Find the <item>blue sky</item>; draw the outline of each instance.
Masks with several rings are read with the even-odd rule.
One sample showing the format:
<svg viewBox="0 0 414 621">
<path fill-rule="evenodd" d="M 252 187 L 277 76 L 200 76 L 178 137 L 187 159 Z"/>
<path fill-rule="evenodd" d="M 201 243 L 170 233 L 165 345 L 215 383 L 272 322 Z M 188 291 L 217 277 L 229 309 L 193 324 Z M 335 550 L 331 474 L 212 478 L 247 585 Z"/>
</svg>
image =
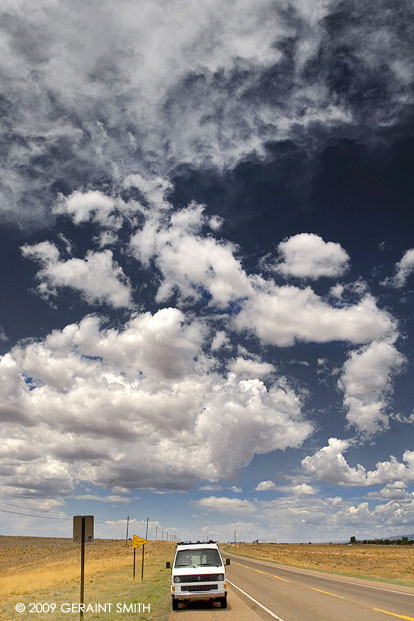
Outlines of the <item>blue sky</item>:
<svg viewBox="0 0 414 621">
<path fill-rule="evenodd" d="M 403 534 L 414 531 L 413 336 L 414 267 L 413 208 L 412 3 L 380 0 L 374 13 L 368 2 L 193 1 L 83 2 L 3 2 L 1 20 L 2 148 L 0 194 L 0 276 L 3 294 L 0 315 L 0 414 L 3 438 L 0 449 L 0 533 L 71 536 L 71 515 L 94 513 L 97 537 L 124 537 L 128 514 L 131 531 L 142 536 L 148 515 L 151 537 L 163 531 L 180 539 L 205 537 L 246 540 L 321 541 Z"/>
</svg>

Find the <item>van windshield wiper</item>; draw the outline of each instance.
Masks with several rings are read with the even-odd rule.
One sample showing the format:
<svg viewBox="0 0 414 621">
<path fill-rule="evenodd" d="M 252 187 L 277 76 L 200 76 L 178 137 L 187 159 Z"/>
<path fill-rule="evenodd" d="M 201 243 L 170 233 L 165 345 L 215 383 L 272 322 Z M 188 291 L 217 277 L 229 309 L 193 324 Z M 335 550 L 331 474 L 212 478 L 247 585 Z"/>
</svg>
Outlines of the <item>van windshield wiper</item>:
<svg viewBox="0 0 414 621">
<path fill-rule="evenodd" d="M 196 568 L 197 566 L 198 565 L 184 564 L 179 564 L 174 567 L 179 568 Z"/>
<path fill-rule="evenodd" d="M 219 567 L 222 565 L 220 564 L 207 563 L 203 563 L 199 566 L 204 566 Z"/>
</svg>

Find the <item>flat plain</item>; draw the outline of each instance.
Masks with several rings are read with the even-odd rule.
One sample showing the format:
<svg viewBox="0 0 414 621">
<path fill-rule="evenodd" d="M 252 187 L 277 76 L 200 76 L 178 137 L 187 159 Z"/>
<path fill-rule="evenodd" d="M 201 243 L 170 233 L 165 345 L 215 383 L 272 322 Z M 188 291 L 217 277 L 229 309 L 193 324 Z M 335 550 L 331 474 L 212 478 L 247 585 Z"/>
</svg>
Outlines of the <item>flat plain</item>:
<svg viewBox="0 0 414 621">
<path fill-rule="evenodd" d="M 79 619 L 79 613 L 62 613 L 60 606 L 64 603 L 77 603 L 79 599 L 80 545 L 68 539 L 20 537 L 0 537 L 0 617 L 1 621 L 35 619 L 54 621 L 65 619 Z M 124 540 L 96 540 L 86 545 L 85 572 L 85 603 L 100 604 L 112 603 L 112 610 L 85 613 L 85 621 L 127 619 L 164 621 L 168 618 L 171 604 L 169 588 L 171 572 L 165 568 L 165 561 L 173 561 L 175 543 L 164 541 L 151 541 L 145 547 L 145 561 L 144 582 L 141 583 L 141 547 L 136 550 L 136 581 L 132 580 L 133 552 L 129 541 L 127 546 Z M 274 544 L 250 544 L 238 543 L 222 547 L 233 553 L 287 565 L 414 586 L 414 548 L 409 546 Z M 118 602 L 129 606 L 134 603 L 151 604 L 151 613 L 116 612 L 115 606 Z M 56 612 L 29 614 L 30 603 L 49 603 L 56 603 Z M 17 602 L 26 605 L 26 613 L 15 612 Z"/>
<path fill-rule="evenodd" d="M 270 561 L 281 564 L 316 570 L 389 582 L 397 584 L 414 585 L 414 545 L 368 545 L 358 544 L 354 545 L 326 544 L 265 544 L 234 543 L 225 547 L 227 551 L 244 556 Z"/>
<path fill-rule="evenodd" d="M 62 603 L 79 603 L 80 545 L 69 539 L 21 537 L 4 537 L 0 538 L 0 619 L 44 619 L 55 620 L 79 618 L 79 613 L 62 613 L 61 607 Z M 107 611 L 86 613 L 85 620 L 104 619 L 108 621 L 119 619 L 151 619 L 162 621 L 167 618 L 170 605 L 169 587 L 170 571 L 165 569 L 165 561 L 173 561 L 175 544 L 167 541 L 151 541 L 145 547 L 144 582 L 141 584 L 141 566 L 142 548 L 138 548 L 136 554 L 136 581 L 132 580 L 133 552 L 130 540 L 127 546 L 125 540 L 96 540 L 86 544 L 85 559 L 85 603 L 100 604 L 113 604 L 111 613 Z M 151 604 L 151 613 L 134 614 L 115 611 L 117 602 L 128 607 L 134 603 Z M 56 612 L 30 613 L 30 603 L 56 603 Z M 26 613 L 17 613 L 14 608 L 18 602 L 26 606 Z"/>
</svg>

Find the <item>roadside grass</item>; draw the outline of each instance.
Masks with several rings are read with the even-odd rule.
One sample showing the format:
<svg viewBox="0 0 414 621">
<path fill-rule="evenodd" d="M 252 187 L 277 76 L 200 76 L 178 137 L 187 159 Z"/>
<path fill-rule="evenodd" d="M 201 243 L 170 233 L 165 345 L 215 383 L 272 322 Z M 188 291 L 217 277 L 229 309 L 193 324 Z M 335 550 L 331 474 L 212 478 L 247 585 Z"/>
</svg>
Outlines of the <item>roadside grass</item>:
<svg viewBox="0 0 414 621">
<path fill-rule="evenodd" d="M 405 586 L 414 586 L 414 548 L 407 546 L 393 546 L 355 545 L 351 546 L 331 544 L 322 545 L 294 544 L 247 544 L 241 543 L 223 547 L 223 551 L 239 555 L 248 558 L 264 560 L 291 567 L 311 570 L 356 578 Z"/>
<path fill-rule="evenodd" d="M 144 580 L 141 584 L 141 560 L 142 548 L 137 548 L 136 561 L 136 581 L 132 579 L 133 552 L 130 546 L 126 547 L 125 542 L 113 541 L 88 544 L 85 562 L 85 604 L 101 605 L 100 611 L 85 612 L 84 617 L 85 621 L 129 619 L 163 621 L 167 620 L 171 604 L 169 591 L 171 572 L 165 569 L 165 560 L 172 560 L 175 544 L 168 542 L 151 542 L 145 546 Z M 78 544 L 66 558 L 66 568 L 60 560 L 53 566 L 40 567 L 34 558 L 34 577 L 30 575 L 30 570 L 26 561 L 23 572 L 15 568 L 10 575 L 0 577 L 2 581 L 2 597 L 0 601 L 0 619 L 5 620 L 18 619 L 23 620 L 36 618 L 57 621 L 64 619 L 79 619 L 78 605 L 79 599 L 79 578 L 80 572 L 79 547 Z M 30 603 L 56 603 L 55 612 L 43 612 L 30 613 Z M 15 606 L 19 602 L 26 606 L 26 613 L 16 613 Z M 75 605 L 74 612 L 66 612 L 73 602 Z M 12 588 L 5 592 L 6 585 Z M 141 614 L 137 604 L 141 604 Z M 58 543 L 55 552 L 59 551 Z M 41 548 L 41 540 L 37 543 Z"/>
</svg>

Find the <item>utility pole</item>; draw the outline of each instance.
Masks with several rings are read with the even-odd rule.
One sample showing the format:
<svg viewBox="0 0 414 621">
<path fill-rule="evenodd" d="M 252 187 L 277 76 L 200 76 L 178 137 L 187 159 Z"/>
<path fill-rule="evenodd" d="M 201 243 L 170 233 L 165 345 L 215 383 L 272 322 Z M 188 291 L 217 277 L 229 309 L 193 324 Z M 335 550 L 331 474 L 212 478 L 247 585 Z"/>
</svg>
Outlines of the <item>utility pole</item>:
<svg viewBox="0 0 414 621">
<path fill-rule="evenodd" d="M 162 540 L 164 540 L 164 529 L 162 529 Z"/>
<path fill-rule="evenodd" d="M 158 529 L 158 525 L 156 525 L 156 535 L 155 539 L 157 540 Z"/>
<path fill-rule="evenodd" d="M 128 536 L 129 524 L 129 520 L 130 518 L 128 514 L 127 518 L 126 535 L 126 547 L 128 544 Z"/>
<path fill-rule="evenodd" d="M 142 545 L 142 556 L 141 575 L 141 582 L 143 581 L 144 571 L 144 551 L 145 545 Z M 146 527 L 146 534 L 145 539 L 147 539 L 148 535 L 148 518 L 147 516 Z"/>
<path fill-rule="evenodd" d="M 234 543 L 236 543 L 236 530 L 234 530 Z"/>
</svg>

